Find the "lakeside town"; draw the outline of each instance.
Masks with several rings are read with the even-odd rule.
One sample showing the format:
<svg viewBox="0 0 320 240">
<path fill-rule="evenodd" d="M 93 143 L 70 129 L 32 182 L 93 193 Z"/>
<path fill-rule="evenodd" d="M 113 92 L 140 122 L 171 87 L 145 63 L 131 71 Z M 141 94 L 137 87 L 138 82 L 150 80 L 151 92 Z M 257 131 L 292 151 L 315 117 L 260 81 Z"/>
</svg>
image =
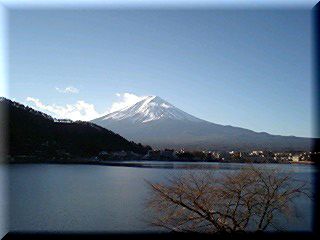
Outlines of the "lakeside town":
<svg viewBox="0 0 320 240">
<path fill-rule="evenodd" d="M 176 151 L 173 149 L 166 149 L 162 150 L 149 150 L 146 155 L 142 155 L 127 151 L 110 152 L 104 151 L 100 152 L 98 156 L 93 159 L 97 161 L 120 160 L 128 160 L 137 159 L 146 160 L 153 161 L 151 160 L 174 161 L 188 161 L 211 162 L 228 162 L 251 163 L 310 163 L 314 162 L 315 158 L 319 156 L 319 152 L 294 151 L 282 152 L 276 152 L 259 150 L 247 151 L 187 151 L 183 149 Z"/>
<path fill-rule="evenodd" d="M 146 154 L 139 154 L 132 151 L 127 151 L 123 150 L 119 151 L 101 151 L 97 156 L 89 157 L 76 157 L 69 153 L 63 149 L 56 149 L 54 153 L 51 153 L 50 157 L 43 152 L 37 152 L 32 155 L 25 155 L 7 156 L 8 162 L 13 163 L 43 163 L 47 162 L 66 163 L 108 163 L 108 161 L 172 161 L 195 162 L 211 162 L 234 163 L 282 163 L 313 164 L 320 156 L 320 152 L 294 151 L 277 151 L 277 152 L 261 150 L 243 151 L 190 151 L 183 149 L 178 150 L 170 149 L 162 149 L 148 150 Z"/>
</svg>

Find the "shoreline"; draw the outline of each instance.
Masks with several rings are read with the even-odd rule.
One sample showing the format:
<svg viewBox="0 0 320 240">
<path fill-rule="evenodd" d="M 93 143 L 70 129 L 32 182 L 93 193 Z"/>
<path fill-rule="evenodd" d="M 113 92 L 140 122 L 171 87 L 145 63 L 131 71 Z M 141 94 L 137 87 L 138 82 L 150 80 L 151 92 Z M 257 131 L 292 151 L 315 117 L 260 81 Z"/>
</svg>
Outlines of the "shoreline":
<svg viewBox="0 0 320 240">
<path fill-rule="evenodd" d="M 186 167 L 193 168 L 191 167 L 198 168 L 205 168 L 203 167 L 211 168 L 215 168 L 215 164 L 211 165 L 211 163 L 224 164 L 279 164 L 284 165 L 282 164 L 289 165 L 291 164 L 296 165 L 314 165 L 315 163 L 310 161 L 300 162 L 287 162 L 279 163 L 257 162 L 216 162 L 194 161 L 175 161 L 165 160 L 167 161 L 161 160 L 127 160 L 107 161 L 101 162 L 103 161 L 97 161 L 79 158 L 75 158 L 72 160 L 67 162 L 65 161 L 39 161 L 39 160 L 20 162 L 22 161 L 12 161 L 4 162 L 5 165 L 36 164 L 50 164 L 73 165 L 92 165 L 109 166 L 130 167 L 151 168 L 155 168 L 159 167 L 164 168 L 173 168 Z M 183 166 L 183 164 L 190 164 L 187 166 Z M 194 164 L 194 166 L 191 165 Z"/>
</svg>

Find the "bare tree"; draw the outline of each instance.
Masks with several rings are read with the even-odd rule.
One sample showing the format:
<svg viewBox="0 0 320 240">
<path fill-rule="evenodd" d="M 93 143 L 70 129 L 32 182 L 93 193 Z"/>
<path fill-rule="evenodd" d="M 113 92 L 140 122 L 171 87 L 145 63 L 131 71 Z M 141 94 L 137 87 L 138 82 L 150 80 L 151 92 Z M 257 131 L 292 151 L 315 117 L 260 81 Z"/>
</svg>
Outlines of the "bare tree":
<svg viewBox="0 0 320 240">
<path fill-rule="evenodd" d="M 151 223 L 152 225 L 165 228 L 172 231 L 183 232 L 204 232 L 208 233 L 221 232 L 254 231 L 263 231 L 269 228 L 279 229 L 276 223 L 276 215 L 282 215 L 286 220 L 290 217 L 294 217 L 295 209 L 293 200 L 303 195 L 310 197 L 310 190 L 307 186 L 307 182 L 302 182 L 294 179 L 292 174 L 278 172 L 277 170 L 263 170 L 258 168 L 250 167 L 237 172 L 215 176 L 212 171 L 204 173 L 194 173 L 190 172 L 178 177 L 170 177 L 166 183 L 148 183 L 151 189 L 150 199 L 148 199 L 148 207 L 154 211 L 156 216 Z"/>
</svg>

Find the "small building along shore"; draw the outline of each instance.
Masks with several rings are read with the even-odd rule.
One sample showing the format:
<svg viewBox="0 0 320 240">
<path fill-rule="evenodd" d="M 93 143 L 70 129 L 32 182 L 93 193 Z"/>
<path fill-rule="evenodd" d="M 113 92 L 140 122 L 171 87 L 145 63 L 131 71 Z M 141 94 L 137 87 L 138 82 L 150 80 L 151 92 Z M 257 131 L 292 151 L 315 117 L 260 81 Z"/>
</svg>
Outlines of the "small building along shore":
<svg viewBox="0 0 320 240">
<path fill-rule="evenodd" d="M 305 152 L 276 152 L 259 150 L 247 151 L 187 151 L 183 149 L 176 151 L 173 149 L 164 149 L 162 150 L 156 149 L 154 150 L 150 150 L 144 155 L 138 154 L 131 151 L 123 151 L 125 150 L 115 152 L 101 151 L 95 159 L 99 161 L 116 160 L 151 160 L 174 161 L 188 161 L 211 162 L 228 162 L 251 163 L 295 163 L 312 162 L 312 156 L 319 156 L 319 153 Z"/>
</svg>

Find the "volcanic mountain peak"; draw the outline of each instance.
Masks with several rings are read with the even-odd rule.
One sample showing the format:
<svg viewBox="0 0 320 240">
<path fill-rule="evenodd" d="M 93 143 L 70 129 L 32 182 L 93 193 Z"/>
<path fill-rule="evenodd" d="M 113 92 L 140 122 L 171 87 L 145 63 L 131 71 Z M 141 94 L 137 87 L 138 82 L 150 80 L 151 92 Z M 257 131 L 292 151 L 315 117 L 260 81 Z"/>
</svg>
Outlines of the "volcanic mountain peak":
<svg viewBox="0 0 320 240">
<path fill-rule="evenodd" d="M 149 96 L 132 105 L 114 112 L 97 119 L 91 121 L 98 125 L 111 130 L 133 141 L 139 142 L 150 145 L 156 148 L 177 148 L 200 149 L 231 150 L 243 150 L 245 151 L 257 149 L 277 151 L 302 150 L 307 150 L 311 149 L 312 140 L 307 138 L 271 135 L 271 134 L 255 132 L 251 130 L 237 127 L 220 125 L 197 118 L 177 108 L 168 102 L 157 96 Z"/>
<path fill-rule="evenodd" d="M 122 109 L 106 115 L 98 119 L 103 121 L 106 120 L 130 120 L 135 123 L 145 123 L 153 121 L 166 119 L 179 120 L 184 120 L 196 122 L 203 121 L 177 108 L 168 102 L 157 96 L 149 96 L 136 103 L 131 106 L 126 107 Z"/>
</svg>

